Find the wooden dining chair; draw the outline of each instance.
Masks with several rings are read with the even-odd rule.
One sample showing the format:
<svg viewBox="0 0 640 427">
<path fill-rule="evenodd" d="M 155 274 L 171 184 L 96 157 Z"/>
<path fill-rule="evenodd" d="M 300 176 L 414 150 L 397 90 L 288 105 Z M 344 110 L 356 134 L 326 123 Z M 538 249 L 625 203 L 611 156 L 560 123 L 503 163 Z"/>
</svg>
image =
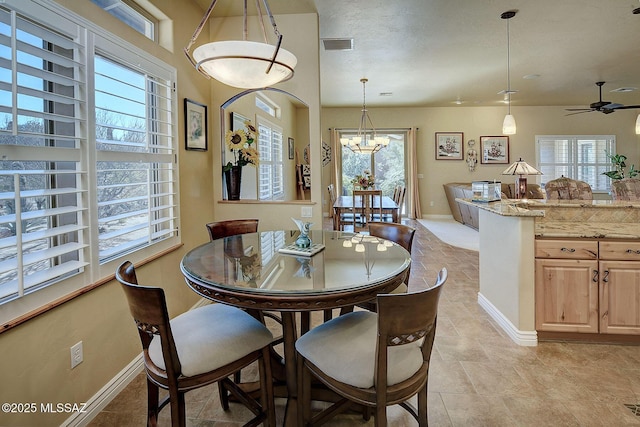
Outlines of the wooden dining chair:
<svg viewBox="0 0 640 427">
<path fill-rule="evenodd" d="M 131 314 L 136 324 L 143 350 L 144 363 L 147 379 L 148 409 L 147 426 L 156 426 L 159 411 L 166 405 L 170 404 L 172 426 L 186 426 L 185 392 L 214 383 L 224 383 L 224 390 L 228 390 L 256 416 L 246 425 L 257 425 L 261 422 L 266 426 L 275 426 L 273 383 L 270 360 L 270 347 L 273 337 L 270 331 L 259 321 L 247 313 L 237 308 L 221 304 L 211 304 L 191 310 L 170 320 L 163 288 L 139 286 L 133 263 L 126 261 L 116 269 L 116 278 L 120 283 L 128 301 Z M 227 377 L 257 361 L 260 381 L 260 402 L 252 398 Z M 159 388 L 170 391 L 168 396 L 159 403 Z M 224 410 L 229 410 L 228 398 L 221 398 Z"/>
<path fill-rule="evenodd" d="M 382 190 L 359 190 L 353 189 L 352 198 L 354 210 L 354 216 L 352 222 L 354 232 L 367 229 L 368 223 L 374 219 L 374 217 L 381 218 L 382 216 Z M 379 200 L 376 203 L 375 199 Z"/>
<path fill-rule="evenodd" d="M 416 229 L 407 225 L 395 223 L 381 222 L 369 222 L 369 233 L 370 235 L 394 242 L 401 246 L 411 254 L 413 242 L 416 231 Z M 408 292 L 408 286 L 411 268 L 409 267 L 406 277 L 403 283 L 391 292 L 392 294 Z M 377 307 L 376 300 L 356 304 L 360 307 L 376 313 Z M 341 309 L 341 315 L 353 311 L 354 306 L 348 306 Z"/>
<path fill-rule="evenodd" d="M 430 289 L 404 294 L 386 294 L 377 296 L 378 314 L 367 311 L 357 311 L 340 316 L 318 326 L 296 340 L 296 349 L 300 359 L 298 367 L 298 425 L 312 426 L 318 425 L 357 404 L 373 409 L 376 427 L 387 426 L 386 407 L 397 404 L 404 408 L 423 426 L 428 425 L 427 392 L 430 361 L 436 330 L 438 303 L 442 288 L 447 279 L 447 271 L 444 267 L 439 273 L 435 284 Z M 340 395 L 340 399 L 330 406 L 312 417 L 311 408 L 311 387 L 312 377 Z M 407 400 L 417 394 L 418 411 Z M 364 418 L 368 419 L 369 411 L 364 411 Z"/>
<path fill-rule="evenodd" d="M 258 231 L 258 219 L 237 219 L 233 220 L 227 220 L 207 223 L 206 226 L 210 236 L 210 240 L 214 240 L 225 237 L 241 234 L 254 233 Z"/>
<path fill-rule="evenodd" d="M 329 184 L 327 187 L 330 199 L 331 205 L 330 212 L 333 217 L 334 230 L 343 231 L 345 225 L 353 223 L 354 212 L 341 213 L 337 218 L 333 208 L 337 200 L 337 196 L 334 184 Z"/>
</svg>

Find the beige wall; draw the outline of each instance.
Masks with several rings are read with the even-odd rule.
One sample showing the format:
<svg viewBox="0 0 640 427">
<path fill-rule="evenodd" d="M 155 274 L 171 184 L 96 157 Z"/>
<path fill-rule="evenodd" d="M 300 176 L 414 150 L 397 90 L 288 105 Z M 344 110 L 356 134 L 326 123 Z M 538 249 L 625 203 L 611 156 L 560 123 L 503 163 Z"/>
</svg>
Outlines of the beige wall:
<svg viewBox="0 0 640 427">
<path fill-rule="evenodd" d="M 418 127 L 417 141 L 418 171 L 425 178 L 418 180 L 422 215 L 451 215 L 441 184 L 455 181 L 466 182 L 484 180 L 513 181 L 513 177 L 500 175 L 507 165 L 486 165 L 478 163 L 474 172 L 470 172 L 464 160 L 435 160 L 435 132 L 463 132 L 465 153 L 468 148 L 467 141 L 475 138 L 477 150 L 480 136 L 501 135 L 501 127 L 507 107 L 495 107 L 390 108 L 368 108 L 373 123 L 378 128 Z M 638 112 L 634 110 L 621 110 L 609 115 L 594 112 L 566 117 L 564 107 L 511 107 L 516 120 L 518 132 L 510 137 L 510 162 L 522 157 L 526 161 L 535 164 L 535 135 L 590 134 L 616 134 L 617 151 L 628 156 L 630 164 L 640 165 L 640 137 L 634 133 L 635 120 Z M 322 138 L 329 143 L 329 128 L 356 128 L 361 114 L 360 108 L 322 108 Z M 331 164 L 323 168 L 323 208 L 328 213 L 326 187 L 331 181 Z M 529 177 L 529 182 L 535 182 L 535 177 Z"/>
</svg>

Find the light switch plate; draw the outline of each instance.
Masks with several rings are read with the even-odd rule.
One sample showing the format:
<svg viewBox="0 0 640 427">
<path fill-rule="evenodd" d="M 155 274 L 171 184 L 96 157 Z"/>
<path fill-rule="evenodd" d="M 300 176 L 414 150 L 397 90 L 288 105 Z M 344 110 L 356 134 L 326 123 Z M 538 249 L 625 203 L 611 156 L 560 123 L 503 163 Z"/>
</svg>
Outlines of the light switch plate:
<svg viewBox="0 0 640 427">
<path fill-rule="evenodd" d="M 312 217 L 312 207 L 308 206 L 303 206 L 305 207 L 301 207 L 301 217 L 304 218 L 308 218 Z"/>
</svg>

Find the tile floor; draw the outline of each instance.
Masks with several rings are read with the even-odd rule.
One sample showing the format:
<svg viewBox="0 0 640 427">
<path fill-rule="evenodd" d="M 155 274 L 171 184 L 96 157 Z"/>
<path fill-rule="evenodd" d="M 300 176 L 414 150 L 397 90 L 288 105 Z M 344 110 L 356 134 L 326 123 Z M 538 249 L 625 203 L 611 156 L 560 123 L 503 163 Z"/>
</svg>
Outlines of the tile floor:
<svg viewBox="0 0 640 427">
<path fill-rule="evenodd" d="M 412 252 L 413 263 L 410 289 L 418 289 L 432 283 L 440 267 L 447 267 L 450 273 L 439 306 L 438 328 L 431 362 L 429 385 L 429 423 L 435 426 L 640 426 L 640 346 L 544 342 L 535 347 L 521 347 L 513 343 L 496 325 L 477 303 L 478 277 L 478 254 L 443 243 L 416 221 L 405 221 L 418 229 Z M 140 375 L 92 421 L 88 426 L 145 426 L 146 390 L 144 375 Z M 221 410 L 216 387 L 210 386 L 187 394 L 188 426 L 238 426 L 250 418 L 247 410 L 235 404 L 228 413 Z M 413 426 L 418 424 L 399 407 L 390 407 L 388 411 L 389 426 Z M 358 414 L 344 414 L 325 425 L 330 426 L 374 426 L 373 418 L 366 424 Z M 160 415 L 160 426 L 170 426 L 169 408 L 165 408 Z M 282 421 L 284 401 L 280 398 L 276 402 L 279 426 Z"/>
</svg>

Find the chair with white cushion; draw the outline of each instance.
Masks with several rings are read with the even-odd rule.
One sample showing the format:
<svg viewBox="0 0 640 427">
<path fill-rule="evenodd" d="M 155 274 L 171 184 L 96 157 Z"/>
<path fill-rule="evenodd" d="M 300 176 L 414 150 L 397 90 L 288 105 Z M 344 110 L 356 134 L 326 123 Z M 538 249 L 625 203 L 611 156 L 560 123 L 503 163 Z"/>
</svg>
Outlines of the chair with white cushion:
<svg viewBox="0 0 640 427">
<path fill-rule="evenodd" d="M 256 415 L 247 425 L 257 425 L 262 422 L 264 426 L 275 426 L 273 383 L 270 364 L 270 345 L 273 338 L 271 332 L 259 321 L 247 313 L 237 308 L 220 304 L 212 304 L 191 310 L 170 320 L 163 288 L 139 286 L 133 264 L 127 261 L 117 267 L 116 278 L 121 284 L 127 298 L 130 310 L 136 324 L 142 345 L 147 382 L 148 404 L 148 426 L 156 426 L 159 411 L 170 402 L 172 426 L 185 426 L 185 392 L 217 382 L 223 382 L 226 388 Z M 260 380 L 260 402 L 250 397 L 227 377 L 257 361 Z M 168 397 L 159 403 L 159 387 L 169 391 Z"/>
<path fill-rule="evenodd" d="M 296 349 L 300 357 L 298 368 L 298 425 L 320 425 L 332 417 L 357 404 L 374 409 L 375 425 L 379 427 L 386 426 L 386 406 L 397 404 L 408 410 L 421 426 L 427 426 L 427 389 L 430 358 L 435 337 L 438 302 L 442 287 L 447 278 L 447 271 L 444 267 L 439 273 L 434 287 L 413 293 L 377 295 L 378 312 L 356 311 L 338 317 L 318 326 L 298 339 L 296 343 Z M 311 408 L 311 388 L 312 376 L 341 397 L 334 404 L 312 417 Z M 417 411 L 406 401 L 417 394 Z M 369 412 L 365 411 L 365 420 Z"/>
</svg>

